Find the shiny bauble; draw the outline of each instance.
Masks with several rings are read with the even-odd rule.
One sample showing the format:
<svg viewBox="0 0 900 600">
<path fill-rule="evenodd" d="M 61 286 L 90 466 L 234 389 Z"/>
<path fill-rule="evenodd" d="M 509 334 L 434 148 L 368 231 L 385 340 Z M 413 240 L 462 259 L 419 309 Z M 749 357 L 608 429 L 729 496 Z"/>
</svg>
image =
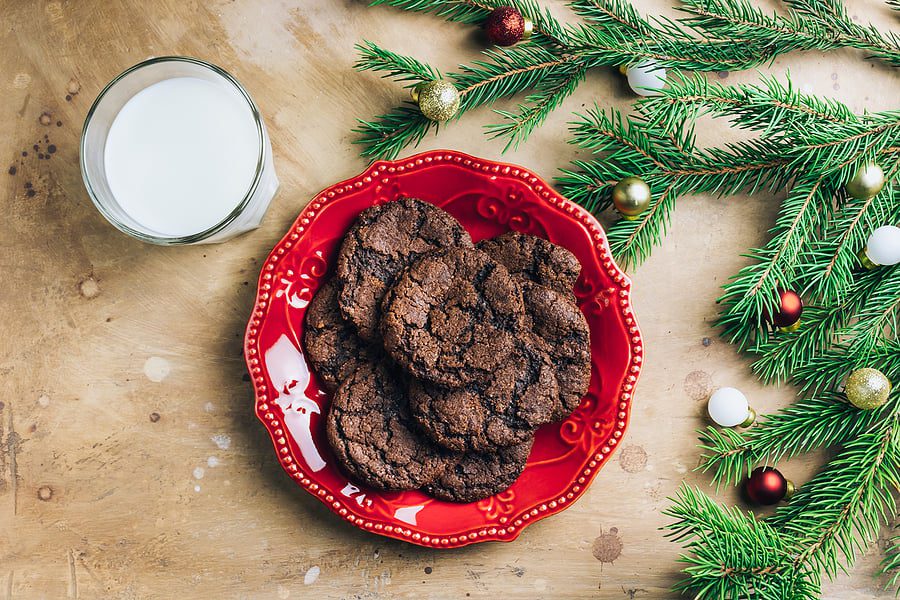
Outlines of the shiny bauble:
<svg viewBox="0 0 900 600">
<path fill-rule="evenodd" d="M 745 483 L 745 490 L 749 500 L 758 505 L 773 505 L 790 496 L 793 492 L 794 486 L 777 469 L 770 467 L 758 467 L 752 471 Z"/>
<path fill-rule="evenodd" d="M 645 61 L 636 65 L 626 67 L 626 73 L 627 81 L 632 90 L 637 94 L 643 96 L 652 96 L 659 95 L 666 82 L 666 70 L 653 61 Z"/>
<path fill-rule="evenodd" d="M 882 169 L 876 163 L 870 162 L 861 166 L 845 186 L 847 192 L 852 198 L 863 200 L 870 198 L 878 194 L 884 185 L 885 179 Z"/>
<path fill-rule="evenodd" d="M 749 426 L 755 418 L 756 414 L 750 406 L 746 397 L 740 390 L 730 387 L 723 387 L 715 391 L 710 397 L 708 403 L 708 412 L 712 420 L 721 427 Z"/>
<path fill-rule="evenodd" d="M 626 177 L 618 182 L 613 189 L 612 194 L 612 200 L 615 207 L 622 215 L 625 219 L 634 220 L 649 207 L 651 200 L 651 191 L 647 183 L 637 177 Z"/>
<path fill-rule="evenodd" d="M 859 409 L 870 410 L 880 407 L 887 401 L 892 388 L 890 380 L 879 370 L 872 368 L 860 368 L 850 374 L 845 385 L 845 393 L 849 402 Z"/>
<path fill-rule="evenodd" d="M 524 17 L 518 9 L 509 6 L 505 6 L 494 9 L 484 22 L 484 29 L 487 37 L 491 43 L 501 46 L 512 46 L 523 39 L 527 39 L 531 35 L 533 28 L 532 22 Z"/>
<path fill-rule="evenodd" d="M 458 111 L 460 104 L 460 97 L 459 93 L 453 84 L 444 80 L 436 80 L 417 85 L 412 91 L 413 100 L 417 102 L 423 115 L 432 121 L 441 122 L 447 121 L 454 117 Z"/>
<path fill-rule="evenodd" d="M 779 294 L 777 302 L 776 310 L 770 317 L 767 313 L 767 320 L 773 325 L 783 330 L 790 330 L 799 323 L 803 308 L 802 299 L 797 293 L 791 290 L 781 290 Z"/>
</svg>

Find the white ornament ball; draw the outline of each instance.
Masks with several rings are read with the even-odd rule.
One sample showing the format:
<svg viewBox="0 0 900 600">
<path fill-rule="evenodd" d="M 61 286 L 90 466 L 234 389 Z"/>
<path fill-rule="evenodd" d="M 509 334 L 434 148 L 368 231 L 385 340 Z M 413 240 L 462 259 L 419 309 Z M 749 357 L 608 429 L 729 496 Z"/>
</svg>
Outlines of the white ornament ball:
<svg viewBox="0 0 900 600">
<path fill-rule="evenodd" d="M 627 68 L 626 73 L 628 83 L 631 88 L 636 94 L 644 96 L 654 96 L 662 94 L 660 90 L 666 84 L 666 70 L 653 61 L 646 61 Z"/>
<path fill-rule="evenodd" d="M 725 427 L 733 427 L 743 424 L 751 415 L 751 410 L 746 396 L 736 388 L 724 387 L 715 391 L 710 397 L 708 403 L 708 411 L 711 418 L 716 424 Z"/>
<path fill-rule="evenodd" d="M 890 225 L 885 225 L 874 230 L 868 239 L 866 250 L 866 255 L 874 264 L 885 266 L 894 265 L 900 262 L 900 228 Z"/>
</svg>

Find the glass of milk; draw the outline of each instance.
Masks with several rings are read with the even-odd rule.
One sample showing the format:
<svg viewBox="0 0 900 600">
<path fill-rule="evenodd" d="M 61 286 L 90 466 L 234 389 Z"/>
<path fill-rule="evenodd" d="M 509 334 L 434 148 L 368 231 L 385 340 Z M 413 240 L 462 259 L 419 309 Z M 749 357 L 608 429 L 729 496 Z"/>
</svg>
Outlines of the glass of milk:
<svg viewBox="0 0 900 600">
<path fill-rule="evenodd" d="M 141 62 L 122 73 L 104 88 L 87 115 L 81 139 L 81 167 L 83 179 L 91 199 L 104 217 L 120 230 L 146 242 L 168 245 L 220 242 L 258 227 L 279 185 L 274 168 L 270 141 L 258 108 L 241 84 L 219 67 L 191 57 L 160 57 Z"/>
</svg>

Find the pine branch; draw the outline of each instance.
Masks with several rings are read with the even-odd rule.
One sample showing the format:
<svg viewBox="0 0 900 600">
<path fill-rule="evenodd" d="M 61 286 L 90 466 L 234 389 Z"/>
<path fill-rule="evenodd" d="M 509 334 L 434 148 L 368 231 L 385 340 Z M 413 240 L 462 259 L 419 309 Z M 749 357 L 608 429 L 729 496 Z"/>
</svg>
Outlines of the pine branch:
<svg viewBox="0 0 900 600">
<path fill-rule="evenodd" d="M 705 42 L 687 38 L 674 23 L 668 23 L 665 30 L 659 29 L 653 39 L 636 39 L 633 31 L 587 24 L 580 24 L 569 28 L 570 51 L 589 59 L 593 64 L 610 66 L 633 65 L 648 61 L 653 61 L 665 68 L 708 72 L 726 70 L 737 71 L 756 67 L 763 62 L 758 55 L 745 46 L 727 41 Z"/>
<path fill-rule="evenodd" d="M 729 338 L 744 349 L 751 344 L 760 328 L 764 312 L 774 309 L 774 299 L 779 289 L 791 289 L 798 263 L 806 244 L 832 217 L 834 197 L 863 161 L 868 160 L 900 144 L 900 113 L 880 113 L 876 126 L 868 128 L 862 123 L 825 124 L 813 131 L 795 132 L 799 144 L 790 166 L 796 170 L 811 170 L 819 175 L 816 179 L 805 175 L 798 175 L 791 193 L 783 204 L 770 241 L 765 248 L 752 250 L 749 255 L 757 261 L 741 270 L 734 280 L 723 286 L 725 293 L 721 299 L 725 307 L 719 321 Z"/>
<path fill-rule="evenodd" d="M 489 126 L 488 131 L 492 138 L 507 138 L 507 143 L 503 151 L 505 152 L 511 148 L 518 148 L 519 143 L 525 141 L 534 129 L 543 123 L 546 119 L 568 96 L 572 94 L 585 77 L 586 69 L 580 65 L 576 65 L 567 75 L 550 80 L 542 82 L 542 88 L 526 97 L 525 103 L 519 105 L 519 112 L 515 113 L 509 111 L 499 110 L 493 111 L 506 119 L 504 123 Z"/>
<path fill-rule="evenodd" d="M 404 87 L 412 87 L 421 81 L 429 81 L 443 78 L 441 73 L 436 69 L 411 57 L 400 55 L 381 48 L 370 41 L 366 41 L 354 47 L 360 55 L 353 67 L 358 70 L 368 70 L 386 73 L 383 77 L 390 78 L 402 82 L 413 82 Z"/>
<path fill-rule="evenodd" d="M 795 567 L 810 563 L 831 577 L 853 563 L 856 554 L 863 551 L 877 536 L 881 524 L 893 516 L 896 506 L 891 492 L 900 484 L 900 432 L 896 412 L 853 440 L 846 442 L 842 451 L 825 469 L 800 488 L 789 504 L 780 507 L 768 521 L 796 541 L 798 548 L 802 549 L 793 560 Z"/>
<path fill-rule="evenodd" d="M 460 72 L 449 75 L 459 89 L 461 100 L 460 114 L 467 110 L 502 98 L 506 98 L 541 85 L 547 78 L 558 79 L 564 78 L 574 69 L 584 69 L 588 67 L 583 58 L 569 54 L 559 55 L 538 46 L 523 45 L 510 48 L 500 48 L 483 51 L 486 60 L 475 61 L 470 65 L 460 65 Z"/>
<path fill-rule="evenodd" d="M 773 236 L 765 248 L 751 250 L 749 254 L 756 262 L 744 267 L 732 281 L 723 286 L 724 293 L 720 300 L 724 307 L 718 321 L 724 330 L 723 334 L 743 349 L 748 346 L 762 326 L 763 314 L 775 309 L 775 298 L 779 289 L 789 289 L 800 251 L 821 224 L 831 198 L 843 182 L 823 176 L 798 180 L 784 203 L 772 231 Z"/>
<path fill-rule="evenodd" d="M 668 79 L 669 86 L 658 96 L 643 98 L 636 104 L 636 108 L 647 120 L 648 124 L 668 130 L 682 123 L 694 121 L 701 116 L 709 114 L 715 117 L 727 117 L 736 127 L 762 132 L 767 135 L 790 136 L 793 132 L 819 126 L 822 122 L 837 123 L 850 123 L 860 121 L 846 105 L 834 100 L 815 97 L 795 90 L 789 78 L 785 85 L 773 77 L 762 76 L 760 84 L 754 85 L 743 84 L 728 86 L 710 81 L 704 77 L 675 74 Z"/>
<path fill-rule="evenodd" d="M 678 560 L 686 565 L 683 570 L 688 577 L 676 586 L 674 591 L 689 594 L 696 599 L 747 599 L 752 600 L 795 599 L 795 600 L 819 598 L 819 583 L 818 574 L 802 565 L 794 569 L 792 544 L 766 523 L 758 520 L 750 513 L 744 513 L 735 508 L 724 508 L 715 503 L 699 490 L 683 485 L 672 500 L 673 505 L 662 513 L 676 520 L 664 528 L 670 538 L 681 543 L 689 551 Z"/>
<path fill-rule="evenodd" d="M 826 351 L 814 356 L 796 368 L 791 378 L 801 389 L 803 393 L 829 388 L 838 389 L 849 373 L 857 368 L 868 367 L 878 369 L 892 381 L 900 381 L 900 340 L 895 339 L 884 343 L 867 352 L 854 352 L 845 345 L 838 344 Z"/>
<path fill-rule="evenodd" d="M 860 262 L 856 254 L 864 247 L 868 234 L 881 223 L 887 222 L 887 216 L 896 203 L 894 196 L 893 182 L 896 172 L 896 165 L 894 172 L 888 174 L 888 183 L 881 193 L 871 198 L 861 200 L 847 198 L 831 217 L 820 235 L 803 254 L 798 271 L 801 275 L 798 279 L 806 294 L 814 298 L 827 298 L 839 302 L 843 299 L 853 281 L 853 272 Z"/>
<path fill-rule="evenodd" d="M 353 131 L 361 136 L 354 142 L 366 146 L 361 155 L 374 160 L 378 158 L 392 159 L 396 157 L 402 149 L 411 144 L 416 146 L 432 129 L 436 132 L 439 125 L 423 116 L 416 105 L 411 103 L 395 108 L 392 112 L 379 116 L 373 121 L 358 120 L 359 125 Z"/>
<path fill-rule="evenodd" d="M 804 311 L 802 326 L 798 332 L 769 334 L 749 350 L 759 357 L 753 365 L 753 370 L 767 382 L 781 382 L 792 376 L 805 389 L 827 389 L 831 387 L 827 380 L 799 380 L 795 377 L 813 360 L 835 346 L 852 339 L 853 331 L 848 331 L 851 321 L 864 310 L 869 303 L 900 286 L 900 272 L 896 268 L 885 271 L 870 271 L 851 279 L 852 283 L 842 301 L 832 303 L 827 307 L 808 306 Z M 886 310 L 884 303 L 874 303 L 875 313 Z M 884 340 L 884 336 L 874 332 L 869 332 L 877 340 Z"/>
<path fill-rule="evenodd" d="M 643 116 L 625 118 L 619 111 L 605 112 L 595 107 L 572 124 L 572 142 L 599 155 L 595 161 L 574 161 L 572 169 L 563 169 L 563 175 L 557 178 L 558 187 L 563 194 L 594 212 L 609 206 L 611 189 L 620 178 L 630 175 L 640 175 L 650 186 L 655 198 L 651 208 L 634 221 L 619 221 L 609 228 L 608 235 L 614 254 L 625 265 L 639 264 L 649 253 L 664 233 L 668 217 L 677 196 L 685 192 L 698 193 L 729 194 L 742 189 L 754 191 L 762 189 L 773 190 L 784 186 L 794 173 L 789 168 L 788 148 L 773 141 L 754 140 L 737 144 L 731 144 L 722 149 L 694 150 L 692 131 L 674 131 L 648 124 Z"/>
<path fill-rule="evenodd" d="M 534 21 L 538 34 L 532 41 L 510 48 L 493 48 L 483 51 L 484 58 L 447 76 L 461 88 L 462 104 L 458 117 L 471 108 L 528 91 L 532 92 L 516 114 L 507 110 L 500 113 L 508 122 L 487 128 L 490 136 L 507 138 L 507 149 L 518 145 L 579 85 L 586 70 L 603 65 L 633 65 L 650 59 L 667 68 L 700 71 L 742 70 L 768 62 L 784 52 L 813 49 L 826 50 L 855 46 L 900 67 L 900 38 L 894 34 L 881 34 L 873 27 L 854 24 L 840 4 L 829 0 L 790 0 L 792 10 L 787 17 L 765 15 L 746 0 L 688 0 L 684 8 L 688 16 L 679 21 L 661 18 L 644 19 L 625 0 L 573 0 L 572 7 L 586 22 L 564 26 L 533 0 L 514 0 L 511 4 Z M 714 86 L 699 98 L 678 98 L 667 93 L 661 101 L 673 103 L 669 110 L 679 118 L 663 121 L 666 112 L 648 100 L 645 109 L 657 115 L 653 124 L 682 123 L 691 111 L 727 112 L 749 127 L 763 123 L 770 127 L 795 121 L 794 131 L 807 131 L 803 126 L 818 118 L 828 123 L 853 118 L 842 105 L 780 88 L 771 78 L 759 86 L 743 86 L 729 92 L 721 86 Z M 411 11 L 431 12 L 455 22 L 480 23 L 494 7 L 510 4 L 509 0 L 375 0 L 374 4 L 387 4 Z M 356 68 L 383 71 L 412 86 L 416 80 L 434 79 L 438 71 L 409 57 L 400 57 L 371 44 L 360 48 L 363 54 Z M 847 156 L 862 148 L 866 140 L 846 135 L 842 145 L 822 145 L 812 149 L 823 159 L 832 156 L 834 164 L 844 164 L 838 154 L 842 149 Z M 422 138 L 388 132 L 388 124 L 401 129 L 404 124 L 379 116 L 378 132 L 366 131 L 364 140 L 386 136 L 413 143 Z M 395 156 L 403 147 L 396 142 L 365 149 L 364 156 L 379 157 L 381 148 Z M 842 123 L 846 128 L 873 129 L 865 123 Z M 838 130 L 831 130 L 825 137 L 842 137 Z M 876 153 L 877 143 L 868 148 Z M 848 143 L 856 138 L 858 145 Z"/>
<path fill-rule="evenodd" d="M 746 0 L 684 0 L 684 11 L 690 15 L 683 22 L 702 35 L 717 39 L 724 37 L 755 47 L 757 52 L 767 52 L 767 58 L 794 51 L 811 50 L 826 51 L 848 47 L 864 50 L 872 58 L 880 59 L 894 66 L 900 66 L 900 41 L 895 34 L 882 34 L 872 26 L 863 26 L 855 24 L 840 3 L 827 0 L 785 0 L 792 9 L 787 16 L 767 15 Z"/>
</svg>

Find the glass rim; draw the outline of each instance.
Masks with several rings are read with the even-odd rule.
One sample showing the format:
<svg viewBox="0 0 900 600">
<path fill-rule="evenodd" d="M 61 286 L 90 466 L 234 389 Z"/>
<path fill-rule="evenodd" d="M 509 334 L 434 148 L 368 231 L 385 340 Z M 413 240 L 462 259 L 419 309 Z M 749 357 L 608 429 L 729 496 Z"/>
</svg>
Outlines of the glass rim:
<svg viewBox="0 0 900 600">
<path fill-rule="evenodd" d="M 265 164 L 265 130 L 259 109 L 247 91 L 234 76 L 216 65 L 195 57 L 172 55 L 151 58 L 140 62 L 124 70 L 107 83 L 95 99 L 86 115 L 81 135 L 80 148 L 80 165 L 84 184 L 95 207 L 111 224 L 121 231 L 145 242 L 161 245 L 184 245 L 202 241 L 220 232 L 237 219 L 248 206 L 260 184 Z M 122 222 L 108 210 L 92 186 L 86 166 L 86 146 L 87 132 L 95 112 L 106 95 L 124 78 L 134 72 L 149 66 L 165 62 L 181 62 L 196 65 L 207 69 L 222 77 L 233 85 L 248 104 L 257 129 L 259 148 L 254 177 L 247 191 L 239 203 L 222 221 L 203 231 L 185 236 L 158 236 L 135 229 Z"/>
</svg>

